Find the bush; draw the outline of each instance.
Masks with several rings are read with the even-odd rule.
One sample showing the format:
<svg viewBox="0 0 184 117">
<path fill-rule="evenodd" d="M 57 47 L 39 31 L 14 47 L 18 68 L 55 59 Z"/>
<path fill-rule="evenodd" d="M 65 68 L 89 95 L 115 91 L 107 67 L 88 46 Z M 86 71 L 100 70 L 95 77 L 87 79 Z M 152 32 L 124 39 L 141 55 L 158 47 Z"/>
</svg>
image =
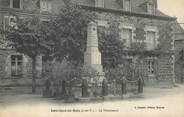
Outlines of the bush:
<svg viewBox="0 0 184 117">
<path fill-rule="evenodd" d="M 135 65 L 133 64 L 125 63 L 123 64 L 116 66 L 118 67 L 113 68 L 105 69 L 105 75 L 108 81 L 110 82 L 115 80 L 117 83 L 121 83 L 122 81 L 126 79 L 126 80 L 131 81 L 137 80 L 142 77 L 143 71 L 141 71 L 139 66 L 141 65 L 139 64 L 135 64 Z"/>
<path fill-rule="evenodd" d="M 44 72 L 45 70 L 44 74 L 45 78 L 50 80 L 53 84 L 52 89 L 53 87 L 55 94 L 54 92 L 55 97 L 62 97 L 71 96 L 75 93 L 73 90 L 74 87 L 78 87 L 80 86 L 82 90 L 82 96 L 86 97 L 89 96 L 88 87 L 97 87 L 98 79 L 99 79 L 98 77 L 99 73 L 97 71 L 90 67 L 79 65 L 77 66 L 70 62 L 64 61 L 62 62 L 48 62 L 43 66 L 46 66 Z M 65 90 L 63 94 L 63 91 L 63 81 L 65 81 Z M 97 90 L 94 90 L 90 93 L 93 93 Z M 84 81 L 85 79 L 85 83 Z M 64 95 L 66 96 L 63 96 Z"/>
</svg>

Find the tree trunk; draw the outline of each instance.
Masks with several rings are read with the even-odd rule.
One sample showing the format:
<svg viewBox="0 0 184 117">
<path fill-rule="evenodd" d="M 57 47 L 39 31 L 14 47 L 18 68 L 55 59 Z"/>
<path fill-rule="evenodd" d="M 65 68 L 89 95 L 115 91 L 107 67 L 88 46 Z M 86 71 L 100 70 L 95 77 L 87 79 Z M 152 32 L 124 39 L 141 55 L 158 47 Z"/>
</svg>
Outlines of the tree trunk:
<svg viewBox="0 0 184 117">
<path fill-rule="evenodd" d="M 32 92 L 33 94 L 36 93 L 36 57 L 33 57 L 32 60 Z"/>
</svg>

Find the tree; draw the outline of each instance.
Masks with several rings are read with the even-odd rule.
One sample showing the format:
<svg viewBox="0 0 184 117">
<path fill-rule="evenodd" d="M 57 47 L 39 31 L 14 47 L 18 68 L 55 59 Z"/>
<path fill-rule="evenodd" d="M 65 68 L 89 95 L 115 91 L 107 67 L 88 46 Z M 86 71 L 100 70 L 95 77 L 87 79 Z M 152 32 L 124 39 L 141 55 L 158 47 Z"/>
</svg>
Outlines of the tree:
<svg viewBox="0 0 184 117">
<path fill-rule="evenodd" d="M 83 62 L 84 54 L 86 48 L 87 38 L 87 26 L 89 22 L 94 20 L 96 15 L 83 9 L 80 6 L 72 4 L 70 1 L 66 1 L 65 4 L 67 4 L 63 7 L 61 9 L 59 14 L 56 18 L 52 20 L 52 24 L 54 31 L 54 35 L 55 35 L 53 39 L 54 45 L 54 49 L 53 54 L 54 52 L 54 58 L 55 58 L 60 61 L 61 61 L 64 59 L 71 62 L 75 63 L 76 65 Z"/>
<path fill-rule="evenodd" d="M 9 43 L 9 47 L 10 46 L 18 52 L 23 54 L 26 55 L 32 59 L 32 93 L 35 93 L 36 91 L 36 57 L 43 54 L 43 55 L 49 52 L 50 50 L 50 46 L 52 46 L 48 43 L 50 38 L 49 31 L 49 27 L 47 27 L 44 23 L 40 21 L 39 17 L 32 17 L 30 18 L 22 19 L 18 19 L 16 25 L 12 27 L 10 27 L 5 31 L 6 39 Z"/>
<path fill-rule="evenodd" d="M 164 24 L 160 26 L 159 31 L 159 37 L 158 41 L 160 42 L 158 46 L 158 49 L 161 51 L 166 51 L 166 52 L 170 51 L 172 47 L 172 43 L 173 39 L 172 40 L 173 35 L 172 31 L 173 32 L 172 26 L 173 28 L 173 22 L 169 22 L 171 21 L 167 22 Z"/>
<path fill-rule="evenodd" d="M 105 68 L 108 68 L 115 67 L 122 62 L 122 55 L 124 51 L 124 41 L 121 41 L 119 36 L 119 32 L 118 23 L 116 21 L 112 21 L 111 23 L 110 21 L 110 25 L 108 29 L 104 28 L 100 27 L 102 28 L 99 27 L 98 33 L 99 39 L 99 50 L 101 51 L 102 55 L 102 63 Z"/>
</svg>

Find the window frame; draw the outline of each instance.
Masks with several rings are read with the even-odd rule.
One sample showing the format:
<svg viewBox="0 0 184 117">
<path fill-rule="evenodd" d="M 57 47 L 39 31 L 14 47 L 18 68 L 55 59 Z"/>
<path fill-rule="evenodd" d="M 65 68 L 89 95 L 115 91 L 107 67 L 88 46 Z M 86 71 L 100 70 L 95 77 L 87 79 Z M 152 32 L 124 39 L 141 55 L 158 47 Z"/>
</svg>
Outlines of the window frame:
<svg viewBox="0 0 184 117">
<path fill-rule="evenodd" d="M 146 25 L 144 29 L 145 33 L 146 40 L 143 41 L 146 43 L 146 49 L 149 50 L 155 50 L 158 46 L 158 42 L 159 34 L 158 36 L 159 33 L 158 28 L 156 26 Z M 155 42 L 153 49 L 150 49 L 147 44 L 148 40 L 148 32 L 154 32 L 155 34 L 155 38 L 154 42 Z"/>
<path fill-rule="evenodd" d="M 17 9 L 22 9 L 23 8 L 22 3 L 24 1 L 20 0 L 19 1 L 19 7 L 14 7 L 14 1 L 16 0 L 10 0 L 10 8 Z"/>
<path fill-rule="evenodd" d="M 95 0 L 95 7 L 100 7 L 104 8 L 105 6 L 105 0 Z M 100 3 L 100 4 L 99 5 L 99 3 Z"/>
<path fill-rule="evenodd" d="M 132 10 L 131 0 L 124 0 L 124 4 L 123 7 L 124 5 L 124 10 L 129 12 L 133 11 Z M 126 3 L 129 2 L 129 3 L 128 7 L 129 6 L 128 8 Z"/>
<path fill-rule="evenodd" d="M 135 35 L 135 33 L 134 33 L 136 29 L 134 25 L 127 23 L 123 23 L 125 24 L 120 24 L 120 36 L 120 40 L 124 41 L 124 40 L 121 36 L 124 34 L 122 34 L 124 29 L 127 30 L 131 30 L 131 40 L 130 38 L 129 43 L 127 47 L 126 43 L 125 41 L 126 49 L 129 49 L 131 47 L 131 43 L 135 41 L 134 39 Z"/>
<path fill-rule="evenodd" d="M 151 14 L 155 14 L 155 9 L 156 11 L 155 5 L 153 3 L 149 3 L 148 1 L 147 6 L 147 13 Z"/>
<path fill-rule="evenodd" d="M 154 31 L 147 31 L 146 34 L 146 43 L 149 44 L 147 43 L 152 44 L 150 48 L 148 49 L 150 50 L 154 50 L 156 47 L 156 32 Z M 154 36 L 153 40 L 150 40 L 150 35 L 149 35 L 150 33 L 152 37 L 152 34 Z"/>
<path fill-rule="evenodd" d="M 40 12 L 51 12 L 52 8 L 52 6 L 51 1 L 45 0 L 40 0 L 39 4 L 40 10 Z"/>
<path fill-rule="evenodd" d="M 23 75 L 23 68 L 24 60 L 22 59 L 24 59 L 23 55 L 19 54 L 15 54 L 10 56 L 11 68 L 11 77 L 22 77 Z M 13 61 L 13 56 L 15 58 Z M 20 58 L 21 59 L 18 58 L 19 56 Z M 14 62 L 15 65 L 13 65 Z M 13 73 L 14 72 L 16 73 Z"/>
<path fill-rule="evenodd" d="M 148 76 L 155 76 L 157 73 L 156 67 L 157 63 L 157 57 L 156 57 L 150 56 L 152 57 L 147 57 L 146 60 L 146 64 L 147 68 Z"/>
<path fill-rule="evenodd" d="M 125 41 L 126 46 L 129 47 L 130 47 L 130 46 L 132 42 L 132 34 L 133 36 L 132 32 L 133 33 L 131 28 L 122 28 L 121 31 L 121 40 L 124 41 Z M 125 34 L 129 36 L 130 37 L 125 39 L 124 37 L 123 39 L 124 35 L 123 34 L 125 33 L 125 29 L 128 34 Z M 131 34 L 130 35 L 130 33 L 131 33 Z"/>
<path fill-rule="evenodd" d="M 16 16 L 9 16 L 5 15 L 3 19 L 3 25 L 4 29 L 7 25 L 9 26 L 13 26 L 11 27 L 16 26 L 16 19 L 17 21 Z M 11 19 L 14 19 L 14 24 L 12 24 Z"/>
</svg>

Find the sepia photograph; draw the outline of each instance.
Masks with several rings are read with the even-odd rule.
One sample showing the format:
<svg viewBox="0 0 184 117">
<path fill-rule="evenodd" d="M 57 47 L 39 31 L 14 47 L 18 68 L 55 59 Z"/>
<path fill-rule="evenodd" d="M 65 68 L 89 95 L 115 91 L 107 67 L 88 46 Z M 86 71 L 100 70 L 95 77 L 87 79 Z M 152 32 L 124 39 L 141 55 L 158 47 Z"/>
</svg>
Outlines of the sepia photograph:
<svg viewBox="0 0 184 117">
<path fill-rule="evenodd" d="M 184 11 L 184 0 L 84 0 L 0 0 L 0 117 L 184 117 Z"/>
</svg>

